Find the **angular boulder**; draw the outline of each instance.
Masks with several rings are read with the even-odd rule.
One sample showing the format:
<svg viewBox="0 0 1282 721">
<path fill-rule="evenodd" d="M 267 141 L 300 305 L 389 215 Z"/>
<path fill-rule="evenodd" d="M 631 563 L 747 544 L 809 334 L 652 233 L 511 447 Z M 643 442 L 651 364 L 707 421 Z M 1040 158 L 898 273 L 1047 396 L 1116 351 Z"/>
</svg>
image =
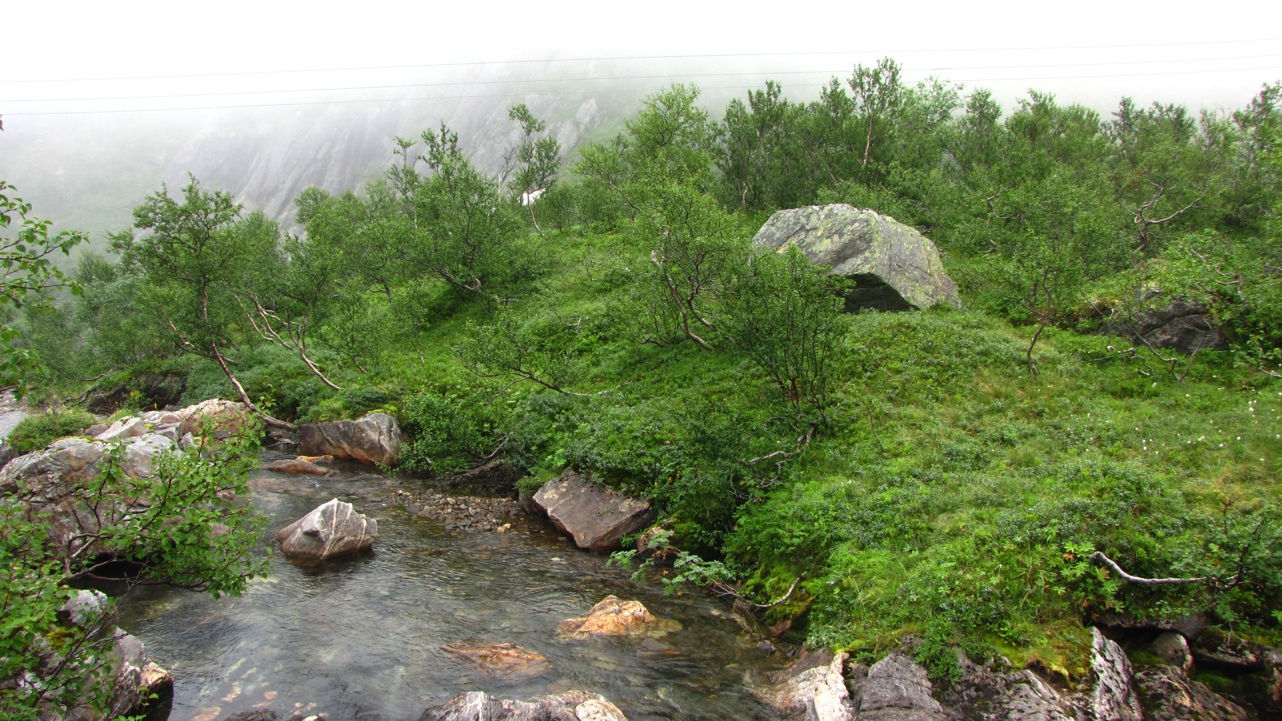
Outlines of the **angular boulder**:
<svg viewBox="0 0 1282 721">
<path fill-rule="evenodd" d="M 943 721 L 946 717 L 942 706 L 933 698 L 933 689 L 925 669 L 903 654 L 893 652 L 868 669 L 867 675 L 859 686 L 856 707 L 860 721 Z"/>
<path fill-rule="evenodd" d="M 1143 715 L 1138 697 L 1132 684 L 1133 672 L 1132 666 L 1124 650 L 1115 642 L 1103 635 L 1098 628 L 1092 627 L 1093 641 L 1091 658 L 1093 687 L 1090 697 L 1090 709 L 1094 718 L 1116 721 L 1142 721 Z"/>
<path fill-rule="evenodd" d="M 580 691 L 569 692 L 535 698 L 528 701 L 501 700 L 481 691 L 462 694 L 443 704 L 427 709 L 419 721 L 628 721 L 623 713 L 603 696 Z"/>
<path fill-rule="evenodd" d="M 648 501 L 629 497 L 590 481 L 571 469 L 567 469 L 561 476 L 546 483 L 533 496 L 533 503 L 543 511 L 559 530 L 571 536 L 579 548 L 597 552 L 611 552 L 621 549 L 621 539 L 644 528 L 652 519 L 653 513 Z"/>
<path fill-rule="evenodd" d="M 769 700 L 789 718 L 802 718 L 815 721 L 854 721 L 854 706 L 845 683 L 844 670 L 847 654 L 843 652 L 834 655 L 825 651 L 803 653 L 790 670 L 783 672 L 788 675 Z"/>
<path fill-rule="evenodd" d="M 358 420 L 345 420 L 301 425 L 298 430 L 298 454 L 308 456 L 330 455 L 338 458 L 349 458 L 363 463 L 393 466 L 397 464 L 402 443 L 402 434 L 395 418 L 385 413 L 372 413 Z"/>
<path fill-rule="evenodd" d="M 377 525 L 376 521 L 356 512 L 351 504 L 334 499 L 318 507 L 300 519 L 278 531 L 275 537 L 285 555 L 296 560 L 319 561 L 368 549 L 377 537 Z"/>
<path fill-rule="evenodd" d="M 137 417 L 126 417 L 118 420 L 111 424 L 107 429 L 96 435 L 99 440 L 110 441 L 115 441 L 143 435 L 147 433 L 147 424 L 141 419 Z"/>
<path fill-rule="evenodd" d="M 242 403 L 215 398 L 172 412 L 179 425 L 176 432 L 179 438 L 189 433 L 198 436 L 201 428 L 207 426 L 212 428 L 215 438 L 225 438 L 239 431 L 250 418 L 250 413 Z"/>
<path fill-rule="evenodd" d="M 593 635 L 653 637 L 661 636 L 681 629 L 681 624 L 674 620 L 664 620 L 653 616 L 640 601 L 623 601 L 613 595 L 609 595 L 591 608 L 586 616 L 561 621 L 556 630 L 575 639 Z"/>
<path fill-rule="evenodd" d="M 783 210 L 775 212 L 754 238 L 754 244 L 781 253 L 795 245 L 813 264 L 830 266 L 832 274 L 852 279 L 856 285 L 846 298 L 846 311 L 868 308 L 882 310 L 902 310 L 921 309 L 943 304 L 961 306 L 956 286 L 946 273 L 935 245 L 913 228 L 873 211 L 841 204 Z"/>
</svg>

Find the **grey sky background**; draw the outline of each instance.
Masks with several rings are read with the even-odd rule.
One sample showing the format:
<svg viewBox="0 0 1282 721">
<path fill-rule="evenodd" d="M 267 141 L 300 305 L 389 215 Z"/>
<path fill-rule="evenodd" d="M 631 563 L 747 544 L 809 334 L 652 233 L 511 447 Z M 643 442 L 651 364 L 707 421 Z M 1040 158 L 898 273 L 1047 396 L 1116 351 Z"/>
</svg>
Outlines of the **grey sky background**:
<svg viewBox="0 0 1282 721">
<path fill-rule="evenodd" d="M 431 85 L 447 81 L 465 83 L 487 65 L 428 67 L 434 64 L 599 58 L 589 66 L 561 62 L 507 65 L 502 71 L 537 92 L 541 77 L 583 78 L 642 75 L 656 89 L 671 79 L 688 79 L 708 88 L 758 87 L 762 77 L 777 77 L 791 92 L 811 96 L 828 76 L 848 77 L 852 65 L 890 55 L 901 61 L 911 82 L 929 75 L 992 89 L 1007 107 L 1030 87 L 1053 92 L 1063 101 L 1081 102 L 1108 112 L 1121 96 L 1213 107 L 1240 107 L 1265 83 L 1282 79 L 1282 2 L 1135 2 L 1016 3 L 826 2 L 384 2 L 305 3 L 231 0 L 216 3 L 168 2 L 15 2 L 5 9 L 0 75 L 0 112 L 8 125 L 31 113 L 249 106 L 467 93 L 468 85 Z M 675 55 L 700 57 L 642 59 L 624 63 L 610 58 Z"/>
</svg>

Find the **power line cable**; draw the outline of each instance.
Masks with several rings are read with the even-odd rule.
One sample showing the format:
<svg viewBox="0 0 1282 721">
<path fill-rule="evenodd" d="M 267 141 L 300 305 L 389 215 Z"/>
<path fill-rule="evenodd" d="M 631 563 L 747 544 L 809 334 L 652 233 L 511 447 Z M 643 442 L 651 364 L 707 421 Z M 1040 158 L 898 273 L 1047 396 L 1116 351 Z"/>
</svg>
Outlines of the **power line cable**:
<svg viewBox="0 0 1282 721">
<path fill-rule="evenodd" d="M 8 117 L 130 113 L 139 112 L 162 112 L 200 110 L 221 110 L 349 104 L 380 102 L 400 102 L 424 100 L 454 100 L 458 99 L 522 97 L 530 92 L 513 93 L 477 94 L 446 96 L 417 96 L 394 98 L 354 99 L 230 105 L 196 106 L 161 108 L 140 108 L 85 110 L 16 112 L 0 114 Z M 1260 67 L 1122 74 L 1033 77 L 961 78 L 960 82 L 988 82 L 1090 79 L 1165 76 L 1264 70 L 1276 70 L 1282 73 L 1282 66 L 1273 65 Z M 631 93 L 645 93 L 646 89 L 635 88 L 631 89 L 609 89 L 590 91 L 546 92 L 538 94 L 546 96 L 565 96 Z M 704 86 L 703 90 L 736 89 L 759 89 L 760 85 L 734 85 Z"/>
<path fill-rule="evenodd" d="M 367 90 L 401 89 L 530 83 L 603 82 L 636 80 L 745 76 L 786 76 L 842 73 L 846 70 L 818 70 L 754 71 L 581 77 L 561 78 L 512 78 L 500 80 L 483 80 L 401 84 L 255 90 L 242 90 L 190 93 L 43 98 L 14 98 L 0 99 L 2 103 L 75 102 L 210 97 L 319 92 L 343 92 Z M 1096 67 L 1118 65 L 1144 65 L 1199 62 L 1215 62 L 1282 57 L 1282 53 L 1257 55 L 1204 58 L 1057 64 L 980 66 L 948 66 L 925 68 L 905 68 L 906 72 L 926 72 L 984 70 L 1010 70 L 1044 68 Z"/>
<path fill-rule="evenodd" d="M 1127 49 L 1163 47 L 1179 47 L 1274 42 L 1282 41 L 1281 37 L 1206 41 L 1107 45 L 1047 46 L 983 48 L 940 48 L 860 51 L 854 50 L 736 53 L 715 53 L 559 58 L 500 60 L 368 66 L 358 66 L 182 74 L 29 79 L 0 79 L 0 83 L 38 83 L 87 82 L 224 77 L 331 72 L 479 66 L 513 64 L 529 64 L 583 62 L 606 62 L 635 60 L 686 59 L 843 55 L 866 53 L 886 55 L 924 53 L 957 52 L 995 52 Z"/>
</svg>

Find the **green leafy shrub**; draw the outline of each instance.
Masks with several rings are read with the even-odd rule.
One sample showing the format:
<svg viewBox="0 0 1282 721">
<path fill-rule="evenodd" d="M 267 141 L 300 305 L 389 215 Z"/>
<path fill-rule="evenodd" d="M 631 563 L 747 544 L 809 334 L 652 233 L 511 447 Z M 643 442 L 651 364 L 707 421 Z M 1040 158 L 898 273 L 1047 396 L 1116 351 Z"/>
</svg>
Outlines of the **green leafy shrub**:
<svg viewBox="0 0 1282 721">
<path fill-rule="evenodd" d="M 18 423 L 7 439 L 9 446 L 19 453 L 26 453 L 42 449 L 55 440 L 70 435 L 95 423 L 96 419 L 93 415 L 79 408 L 68 408 L 29 416 Z"/>
</svg>

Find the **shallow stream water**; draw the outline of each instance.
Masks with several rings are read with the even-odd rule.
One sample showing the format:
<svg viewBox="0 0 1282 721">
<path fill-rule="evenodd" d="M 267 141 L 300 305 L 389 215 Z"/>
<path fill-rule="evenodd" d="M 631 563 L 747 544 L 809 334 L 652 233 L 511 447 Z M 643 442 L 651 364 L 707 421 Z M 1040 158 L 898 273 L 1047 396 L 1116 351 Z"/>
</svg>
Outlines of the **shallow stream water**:
<svg viewBox="0 0 1282 721">
<path fill-rule="evenodd" d="M 255 472 L 253 502 L 270 519 L 264 538 L 331 497 L 347 501 L 378 520 L 380 535 L 372 553 L 315 567 L 298 567 L 273 552 L 269 577 L 255 580 L 241 598 L 219 598 L 172 589 L 139 588 L 121 603 L 120 625 L 144 641 L 149 656 L 177 678 L 171 719 L 209 721 L 256 707 L 273 709 L 284 718 L 297 709 L 313 708 L 331 719 L 416 720 L 426 707 L 473 689 L 516 700 L 579 688 L 609 697 L 632 721 L 651 719 L 769 719 L 775 716 L 748 690 L 779 664 L 778 654 L 766 656 L 734 620 L 726 604 L 701 592 L 664 596 L 657 581 L 633 584 L 627 571 L 607 566 L 605 557 L 579 551 L 538 522 L 518 521 L 510 533 L 447 532 L 443 523 L 414 517 L 402 508 L 381 502 L 396 488 L 421 482 L 393 480 L 351 468 L 336 477 L 320 479 Z M 581 616 L 608 594 L 642 601 L 657 617 L 679 620 L 682 630 L 650 642 L 623 638 L 565 639 L 556 633 L 559 620 Z M 444 644 L 459 642 L 509 642 L 546 656 L 552 670 L 531 679 L 484 671 L 441 649 Z"/>
</svg>

